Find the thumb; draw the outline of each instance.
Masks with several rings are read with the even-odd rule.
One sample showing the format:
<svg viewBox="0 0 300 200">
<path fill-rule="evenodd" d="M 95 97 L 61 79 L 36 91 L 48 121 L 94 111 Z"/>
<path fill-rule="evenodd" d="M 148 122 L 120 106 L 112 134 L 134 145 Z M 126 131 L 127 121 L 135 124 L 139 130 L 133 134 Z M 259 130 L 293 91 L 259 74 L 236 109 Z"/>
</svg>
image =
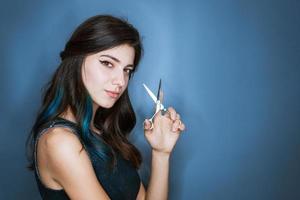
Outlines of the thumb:
<svg viewBox="0 0 300 200">
<path fill-rule="evenodd" d="M 149 119 L 145 119 L 144 124 L 144 129 L 145 131 L 149 131 L 151 127 L 151 123 L 150 123 Z"/>
</svg>

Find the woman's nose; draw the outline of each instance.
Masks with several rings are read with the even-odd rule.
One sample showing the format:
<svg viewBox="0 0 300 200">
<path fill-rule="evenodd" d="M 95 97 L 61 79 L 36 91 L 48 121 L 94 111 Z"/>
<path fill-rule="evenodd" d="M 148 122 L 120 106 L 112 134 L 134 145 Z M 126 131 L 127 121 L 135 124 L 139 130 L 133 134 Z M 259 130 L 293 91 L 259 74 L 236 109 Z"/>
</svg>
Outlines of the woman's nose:
<svg viewBox="0 0 300 200">
<path fill-rule="evenodd" d="M 114 73 L 113 84 L 115 85 L 124 86 L 125 84 L 125 80 L 123 70 L 117 70 L 115 74 Z"/>
</svg>

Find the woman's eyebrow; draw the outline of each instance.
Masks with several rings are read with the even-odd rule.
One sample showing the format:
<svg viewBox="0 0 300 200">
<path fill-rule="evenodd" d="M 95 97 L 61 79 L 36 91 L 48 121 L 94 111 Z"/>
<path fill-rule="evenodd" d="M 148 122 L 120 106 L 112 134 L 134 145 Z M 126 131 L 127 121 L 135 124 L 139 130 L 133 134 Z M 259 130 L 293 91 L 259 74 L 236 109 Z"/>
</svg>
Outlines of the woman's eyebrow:
<svg viewBox="0 0 300 200">
<path fill-rule="evenodd" d="M 99 57 L 108 57 L 117 62 L 120 63 L 120 60 L 110 55 L 104 54 L 106 55 L 102 55 Z M 133 68 L 134 67 L 133 64 L 130 64 L 125 67 L 132 67 Z"/>
</svg>

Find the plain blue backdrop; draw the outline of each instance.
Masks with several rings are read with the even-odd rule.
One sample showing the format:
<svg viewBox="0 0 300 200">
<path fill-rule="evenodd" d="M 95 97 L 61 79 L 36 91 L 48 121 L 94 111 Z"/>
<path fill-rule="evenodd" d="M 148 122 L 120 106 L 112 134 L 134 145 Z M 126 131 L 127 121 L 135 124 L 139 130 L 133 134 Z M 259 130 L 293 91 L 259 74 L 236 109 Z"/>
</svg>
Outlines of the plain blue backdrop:
<svg viewBox="0 0 300 200">
<path fill-rule="evenodd" d="M 1 68 L 0 83 L 1 94 L 0 105 L 1 136 L 0 143 L 0 199 L 40 199 L 33 173 L 26 170 L 25 148 L 24 144 L 41 101 L 41 90 L 59 64 L 59 54 L 76 26 L 89 17 L 98 14 L 112 14 L 119 17 L 125 17 L 138 28 L 143 38 L 145 53 L 139 69 L 129 86 L 131 99 L 137 115 L 137 124 L 130 139 L 143 153 L 144 162 L 139 172 L 146 186 L 150 173 L 150 147 L 143 136 L 142 123 L 145 118 L 152 116 L 153 104 L 141 85 L 145 82 L 151 89 L 156 90 L 159 78 L 162 78 L 166 105 L 175 107 L 188 127 L 180 138 L 171 157 L 169 199 L 174 200 L 190 199 L 213 200 L 275 200 L 284 199 L 293 200 L 300 199 L 300 81 L 300 2 L 295 0 L 253 0 L 249 1 L 227 0 L 194 1 L 190 0 L 165 1 L 161 0 L 147 1 L 136 0 L 124 1 L 77 0 L 71 1 L 58 0 L 54 1 L 26 1 L 1 1 L 0 16 L 1 27 L 0 38 L 0 64 Z"/>
</svg>

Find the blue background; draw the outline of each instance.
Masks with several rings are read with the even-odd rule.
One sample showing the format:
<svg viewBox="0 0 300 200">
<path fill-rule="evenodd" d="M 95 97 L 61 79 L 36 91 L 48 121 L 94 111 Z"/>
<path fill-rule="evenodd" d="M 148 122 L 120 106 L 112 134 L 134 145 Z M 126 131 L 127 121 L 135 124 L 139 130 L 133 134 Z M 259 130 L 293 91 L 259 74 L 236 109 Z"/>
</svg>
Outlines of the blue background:
<svg viewBox="0 0 300 200">
<path fill-rule="evenodd" d="M 142 151 L 144 161 L 140 173 L 146 186 L 150 173 L 150 148 L 144 137 L 142 129 L 142 120 L 152 115 L 153 103 L 142 88 L 142 83 L 146 83 L 151 89 L 156 90 L 159 78 L 163 78 L 163 87 L 165 94 L 165 105 L 175 107 L 188 127 L 180 138 L 171 157 L 169 200 L 190 199 L 213 200 L 255 200 L 300 199 L 300 43 L 300 2 L 295 0 L 255 0 L 249 1 L 227 0 L 194 1 L 190 0 L 166 1 L 159 0 L 149 1 L 102 1 L 98 0 L 54 1 L 13 1 L 1 1 L 0 16 L 1 27 L 0 38 L 0 58 L 1 73 L 0 78 L 1 100 L 0 181 L 0 199 L 40 199 L 33 174 L 25 169 L 26 162 L 24 148 L 24 143 L 40 103 L 42 86 L 47 82 L 59 63 L 59 54 L 70 35 L 79 23 L 91 16 L 98 14 L 111 14 L 121 17 L 125 17 L 138 28 L 143 38 L 145 53 L 139 69 L 129 86 L 132 101 L 138 120 L 130 140 Z"/>
</svg>

